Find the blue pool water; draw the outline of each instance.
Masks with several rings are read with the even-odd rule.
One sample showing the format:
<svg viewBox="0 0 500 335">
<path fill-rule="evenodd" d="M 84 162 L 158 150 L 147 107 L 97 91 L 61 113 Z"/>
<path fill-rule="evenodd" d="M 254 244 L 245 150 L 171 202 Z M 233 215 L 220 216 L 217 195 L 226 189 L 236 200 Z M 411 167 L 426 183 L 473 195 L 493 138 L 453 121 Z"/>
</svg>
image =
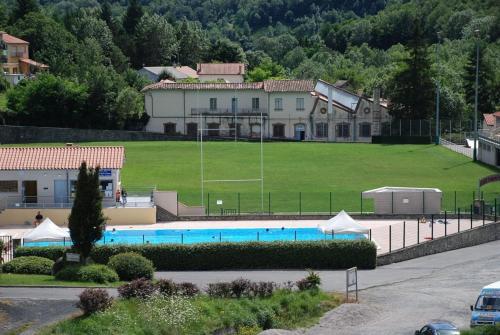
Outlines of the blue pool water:
<svg viewBox="0 0 500 335">
<path fill-rule="evenodd" d="M 168 243 L 188 244 L 214 242 L 238 242 L 261 241 L 269 242 L 272 241 L 309 241 L 320 240 L 343 239 L 353 240 L 365 238 L 365 236 L 360 234 L 324 234 L 316 228 L 257 228 L 251 229 L 242 228 L 238 229 L 184 229 L 180 230 L 168 229 L 146 230 L 119 230 L 113 231 L 107 230 L 98 244 L 141 244 L 149 243 L 153 244 Z M 30 242 L 23 244 L 27 246 L 69 245 L 70 241 L 64 242 Z"/>
</svg>

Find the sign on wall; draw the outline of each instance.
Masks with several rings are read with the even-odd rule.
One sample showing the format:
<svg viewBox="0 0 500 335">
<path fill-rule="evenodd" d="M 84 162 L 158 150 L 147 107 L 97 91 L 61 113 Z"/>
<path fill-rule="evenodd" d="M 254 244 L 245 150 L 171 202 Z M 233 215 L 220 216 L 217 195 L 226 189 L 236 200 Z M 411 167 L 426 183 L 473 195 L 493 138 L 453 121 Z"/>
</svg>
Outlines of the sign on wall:
<svg viewBox="0 0 500 335">
<path fill-rule="evenodd" d="M 110 169 L 103 169 L 99 170 L 99 176 L 102 177 L 111 177 L 112 175 L 112 170 Z"/>
</svg>

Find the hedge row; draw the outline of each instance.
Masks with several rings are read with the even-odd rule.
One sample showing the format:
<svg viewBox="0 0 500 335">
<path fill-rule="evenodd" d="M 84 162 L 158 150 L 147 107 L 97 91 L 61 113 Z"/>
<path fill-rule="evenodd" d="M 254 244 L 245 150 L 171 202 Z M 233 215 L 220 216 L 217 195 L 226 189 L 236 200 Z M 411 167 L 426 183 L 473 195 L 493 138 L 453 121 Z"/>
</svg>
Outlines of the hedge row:
<svg viewBox="0 0 500 335">
<path fill-rule="evenodd" d="M 376 246 L 368 240 L 357 240 L 353 241 L 339 240 L 336 241 L 278 242 L 222 243 L 197 244 L 189 245 L 170 244 L 122 245 L 108 245 L 95 247 L 90 257 L 97 263 L 106 264 L 111 256 L 126 252 L 135 252 L 141 254 L 152 261 L 157 271 L 182 270 L 212 270 L 235 269 L 302 269 L 306 268 L 323 269 L 341 269 L 355 266 L 365 269 L 376 268 Z M 65 249 L 61 247 L 19 247 L 15 253 L 15 257 L 33 255 L 56 259 L 62 256 Z"/>
<path fill-rule="evenodd" d="M 432 143 L 432 136 L 372 136 L 372 143 L 377 144 L 428 144 Z"/>
</svg>

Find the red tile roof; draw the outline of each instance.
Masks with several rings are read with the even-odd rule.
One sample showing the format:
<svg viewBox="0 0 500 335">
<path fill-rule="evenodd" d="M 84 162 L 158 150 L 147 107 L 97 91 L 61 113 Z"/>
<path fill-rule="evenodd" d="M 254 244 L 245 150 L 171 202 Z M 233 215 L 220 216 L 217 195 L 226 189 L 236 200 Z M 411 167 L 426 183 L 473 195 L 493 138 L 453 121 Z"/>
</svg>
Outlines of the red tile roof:
<svg viewBox="0 0 500 335">
<path fill-rule="evenodd" d="M 496 124 L 496 118 L 500 118 L 500 111 L 497 112 L 489 114 L 483 114 L 484 119 L 486 124 L 489 126 L 495 126 Z"/>
<path fill-rule="evenodd" d="M 267 92 L 310 92 L 314 91 L 314 80 L 265 80 L 264 83 L 264 90 Z"/>
<path fill-rule="evenodd" d="M 29 44 L 29 42 L 23 40 L 9 34 L 5 32 L 0 32 L 2 39 L 6 44 Z"/>
<path fill-rule="evenodd" d="M 0 147 L 0 170 L 41 170 L 64 169 L 78 169 L 83 161 L 86 161 L 88 166 L 93 167 L 99 166 L 108 169 L 118 169 L 122 168 L 124 160 L 124 147 L 120 146 L 99 147 L 81 146 L 67 146 L 65 147 Z"/>
<path fill-rule="evenodd" d="M 37 62 L 28 58 L 20 58 L 19 61 L 27 64 L 30 65 L 40 68 L 48 68 L 49 66 L 45 64 Z"/>
<path fill-rule="evenodd" d="M 242 63 L 202 63 L 197 65 L 197 71 L 198 75 L 243 75 L 245 72 L 245 65 Z"/>
<path fill-rule="evenodd" d="M 172 83 L 164 82 L 158 82 L 144 87 L 142 91 L 153 90 L 157 89 L 166 90 L 179 90 L 177 89 L 186 90 L 258 90 L 263 88 L 263 82 L 249 83 L 188 83 L 176 82 Z"/>
</svg>

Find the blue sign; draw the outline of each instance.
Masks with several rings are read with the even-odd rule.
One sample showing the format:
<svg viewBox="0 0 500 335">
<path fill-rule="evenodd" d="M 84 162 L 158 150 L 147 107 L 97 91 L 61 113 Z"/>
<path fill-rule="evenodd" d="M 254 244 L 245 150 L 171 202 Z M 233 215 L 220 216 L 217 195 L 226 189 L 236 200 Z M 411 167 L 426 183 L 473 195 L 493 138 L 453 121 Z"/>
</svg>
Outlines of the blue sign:
<svg viewBox="0 0 500 335">
<path fill-rule="evenodd" d="M 111 177 L 112 175 L 112 170 L 110 169 L 103 169 L 99 170 L 99 176 L 102 177 Z"/>
</svg>

